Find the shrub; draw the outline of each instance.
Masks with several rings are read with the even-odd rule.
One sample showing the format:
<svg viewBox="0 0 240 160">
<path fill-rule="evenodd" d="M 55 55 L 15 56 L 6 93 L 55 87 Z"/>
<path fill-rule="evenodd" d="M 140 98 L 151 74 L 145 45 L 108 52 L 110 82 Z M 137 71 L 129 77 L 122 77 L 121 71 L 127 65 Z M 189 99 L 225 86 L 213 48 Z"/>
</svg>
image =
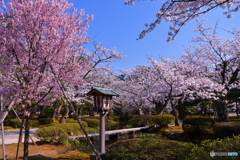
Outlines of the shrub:
<svg viewBox="0 0 240 160">
<path fill-rule="evenodd" d="M 134 127 L 140 127 L 153 124 L 153 117 L 155 116 L 149 115 L 140 115 L 138 116 L 137 116 L 129 120 L 129 124 L 133 126 Z"/>
<path fill-rule="evenodd" d="M 190 116 L 186 118 L 183 121 L 182 127 L 183 127 L 184 132 L 191 133 L 202 133 L 210 129 L 212 129 L 215 123 L 215 122 L 211 117 L 203 116 Z"/>
<path fill-rule="evenodd" d="M 17 119 L 7 119 L 4 121 L 4 125 L 13 127 L 14 128 L 20 128 L 21 126 L 21 122 Z"/>
<path fill-rule="evenodd" d="M 48 126 L 50 127 L 45 127 L 41 128 L 36 131 L 37 135 L 40 139 L 44 141 L 51 142 L 58 141 L 56 142 L 64 143 L 66 142 L 68 138 L 68 134 L 62 128 L 53 126 Z"/>
<path fill-rule="evenodd" d="M 221 138 L 229 136 L 229 137 L 233 137 L 231 136 L 234 135 L 240 134 L 240 122 L 222 122 L 220 123 L 219 123 L 215 125 L 214 126 L 213 130 L 214 132 L 214 136 Z"/>
<path fill-rule="evenodd" d="M 196 146 L 193 147 L 190 155 L 189 156 L 189 160 L 193 159 L 196 160 L 211 160 L 228 159 L 240 159 L 240 155 L 239 155 L 236 157 L 221 157 L 217 156 L 213 157 L 210 157 L 210 153 L 211 151 L 218 152 L 238 152 L 240 149 L 240 136 L 233 136 L 233 138 L 229 138 L 229 137 L 222 139 L 210 140 L 206 140 L 202 141 L 200 145 Z"/>
<path fill-rule="evenodd" d="M 38 120 L 39 119 L 38 116 L 35 115 L 31 117 L 31 120 Z"/>
<path fill-rule="evenodd" d="M 173 115 L 169 114 L 165 114 L 161 115 L 158 115 L 154 116 L 154 120 L 155 124 L 157 124 L 159 128 L 165 128 L 169 126 L 167 125 L 174 123 L 175 117 Z"/>
<path fill-rule="evenodd" d="M 170 140 L 164 140 L 152 138 L 146 138 L 142 139 L 136 138 L 138 139 L 131 139 L 119 141 L 112 144 L 107 148 L 106 157 L 107 160 L 160 160 L 162 159 L 167 160 L 179 160 L 179 159 L 183 160 L 187 157 L 191 150 L 191 149 L 194 145 L 190 143 L 174 141 Z"/>
<path fill-rule="evenodd" d="M 92 153 L 92 150 L 90 146 L 89 145 L 89 141 L 88 143 L 87 139 L 76 139 L 72 140 L 74 139 L 70 139 L 69 138 L 68 143 L 71 147 L 72 150 L 77 150 L 81 152 L 87 152 Z M 94 142 L 96 139 L 93 139 Z"/>
<path fill-rule="evenodd" d="M 51 142 L 56 141 L 63 144 L 67 142 L 68 137 L 69 133 L 72 133 L 74 135 L 78 135 L 83 134 L 81 129 L 78 123 L 65 123 L 63 124 L 55 124 L 52 126 L 44 127 L 37 130 L 37 136 L 41 138 L 40 139 L 44 141 Z M 87 127 L 87 123 L 85 122 L 83 122 L 84 127 Z"/>
<path fill-rule="evenodd" d="M 112 129 L 113 126 L 117 124 L 117 122 L 113 120 L 108 119 L 107 121 L 106 128 L 108 129 Z"/>
<path fill-rule="evenodd" d="M 121 114 L 119 117 L 119 121 L 125 123 L 126 123 L 131 119 L 133 118 L 133 115 L 129 114 L 129 112 L 124 113 L 126 114 Z"/>
<path fill-rule="evenodd" d="M 54 108 L 51 106 L 44 106 L 44 108 L 43 112 L 38 115 L 39 120 L 41 118 L 51 118 L 51 117 L 53 113 Z"/>
<path fill-rule="evenodd" d="M 69 113 L 68 118 L 72 118 L 75 119 L 75 115 L 74 114 L 70 114 Z"/>
<path fill-rule="evenodd" d="M 10 120 L 12 119 L 5 119 L 4 122 L 4 126 L 10 126 Z"/>
<path fill-rule="evenodd" d="M 82 122 L 85 122 L 86 123 L 88 127 L 94 128 L 98 128 L 100 124 L 100 119 L 98 118 L 87 117 L 89 118 L 84 118 L 83 117 Z M 111 127 L 117 124 L 117 122 L 109 119 L 107 119 L 106 122 L 106 128 L 111 129 Z"/>
<path fill-rule="evenodd" d="M 16 118 L 16 116 L 13 110 L 9 110 L 9 111 L 5 119 L 5 120 L 8 119 L 12 119 Z M 20 115 L 19 115 L 20 117 L 22 116 Z"/>
<path fill-rule="evenodd" d="M 110 118 L 108 119 L 115 121 L 119 121 L 119 116 L 110 116 Z"/>
<path fill-rule="evenodd" d="M 41 118 L 37 121 L 39 121 L 39 124 L 49 124 L 53 123 L 53 119 L 51 118 Z"/>
<path fill-rule="evenodd" d="M 91 118 L 84 118 L 81 120 L 87 122 L 89 128 L 90 127 L 95 128 L 95 127 L 99 127 L 99 122 L 100 124 L 99 120 L 100 121 L 98 118 L 94 118 L 90 117 Z"/>
<path fill-rule="evenodd" d="M 81 144 L 80 139 L 69 139 L 68 143 L 69 143 L 72 149 L 76 150 L 80 150 L 81 148 Z"/>
<path fill-rule="evenodd" d="M 232 116 L 234 117 L 229 117 L 229 120 L 232 121 L 240 121 L 240 116 Z"/>
<path fill-rule="evenodd" d="M 79 127 L 81 126 L 77 123 L 60 123 L 58 124 L 54 124 L 54 127 L 62 128 L 66 133 L 70 133 L 70 132 L 74 134 L 72 135 L 79 135 L 83 133 L 81 128 Z M 82 120 L 83 125 L 86 129 L 87 126 L 87 123 L 83 121 Z"/>
</svg>

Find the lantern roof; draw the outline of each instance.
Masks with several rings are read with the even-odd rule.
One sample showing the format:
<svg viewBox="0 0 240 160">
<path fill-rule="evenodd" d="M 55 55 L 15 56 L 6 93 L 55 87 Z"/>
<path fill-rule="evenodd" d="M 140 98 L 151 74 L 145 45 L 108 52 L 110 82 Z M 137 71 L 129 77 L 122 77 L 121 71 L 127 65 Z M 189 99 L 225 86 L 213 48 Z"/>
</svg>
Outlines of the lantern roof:
<svg viewBox="0 0 240 160">
<path fill-rule="evenodd" d="M 117 96 L 118 98 L 119 95 L 117 93 L 110 89 L 97 87 L 93 87 L 92 86 L 91 91 L 88 92 L 87 95 L 94 95 L 95 93 L 98 94 L 106 95 Z"/>
</svg>

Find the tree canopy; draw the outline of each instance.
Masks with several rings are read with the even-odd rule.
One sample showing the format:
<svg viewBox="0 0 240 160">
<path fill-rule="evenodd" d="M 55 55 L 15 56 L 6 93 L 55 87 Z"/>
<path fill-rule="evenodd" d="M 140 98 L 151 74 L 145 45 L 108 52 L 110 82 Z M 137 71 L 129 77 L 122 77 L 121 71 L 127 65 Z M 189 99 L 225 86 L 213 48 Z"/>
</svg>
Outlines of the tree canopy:
<svg viewBox="0 0 240 160">
<path fill-rule="evenodd" d="M 236 0 L 182 0 L 165 0 L 161 6 L 160 5 L 159 11 L 156 15 L 156 20 L 150 24 L 146 24 L 147 29 L 145 29 L 140 33 L 138 38 L 136 39 L 141 39 L 143 38 L 149 33 L 156 28 L 157 25 L 161 24 L 164 20 L 171 23 L 171 25 L 169 29 L 167 41 L 169 41 L 174 40 L 176 36 L 179 32 L 183 26 L 191 20 L 207 13 L 213 11 L 217 8 L 219 8 L 223 9 L 223 13 L 227 18 L 231 18 L 233 12 L 238 12 L 239 10 L 240 4 L 239 6 L 240 1 Z M 137 0 L 129 0 L 124 2 L 126 3 L 124 4 L 130 5 L 134 5 Z M 154 1 L 152 0 L 144 0 L 147 1 Z"/>
</svg>

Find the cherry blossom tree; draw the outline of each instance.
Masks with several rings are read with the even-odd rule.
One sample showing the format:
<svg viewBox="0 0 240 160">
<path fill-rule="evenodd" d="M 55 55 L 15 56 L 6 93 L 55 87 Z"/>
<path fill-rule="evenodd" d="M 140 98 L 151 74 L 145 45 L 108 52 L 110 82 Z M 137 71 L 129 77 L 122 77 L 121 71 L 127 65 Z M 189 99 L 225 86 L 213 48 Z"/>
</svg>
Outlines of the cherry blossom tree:
<svg viewBox="0 0 240 160">
<path fill-rule="evenodd" d="M 198 99 L 216 99 L 216 94 L 219 93 L 221 94 L 224 89 L 225 88 L 208 78 L 202 70 L 201 68 L 191 65 L 190 64 L 180 60 L 165 60 L 158 62 L 152 59 L 153 66 L 156 71 L 156 74 L 158 74 L 159 79 L 158 83 L 159 87 L 155 86 L 152 87 L 157 88 L 157 92 L 152 93 L 161 93 L 164 97 L 164 98 L 172 108 L 172 112 L 175 117 L 175 124 L 180 125 L 178 120 L 179 114 L 179 105 L 186 101 L 192 101 Z"/>
<path fill-rule="evenodd" d="M 184 54 L 182 58 L 196 66 L 202 66 L 202 68 L 205 68 L 208 73 L 208 77 L 220 84 L 223 85 L 227 93 L 225 96 L 220 96 L 218 101 L 215 101 L 215 107 L 217 111 L 219 119 L 223 121 L 228 121 L 227 108 L 226 104 L 230 98 L 228 96 L 233 89 L 239 89 L 239 73 L 240 69 L 239 60 L 239 31 L 234 29 L 231 33 L 234 37 L 231 39 L 222 38 L 217 36 L 217 30 L 218 26 L 210 27 L 205 27 L 202 21 L 197 21 L 197 26 L 198 26 L 196 30 L 200 35 L 192 40 L 197 45 L 191 46 L 186 50 L 186 54 Z"/>
<path fill-rule="evenodd" d="M 216 1 L 208 0 L 165 0 L 162 5 L 161 5 L 159 10 L 160 10 L 156 15 L 156 20 L 150 24 L 146 24 L 147 29 L 143 30 L 140 34 L 138 38 L 139 39 L 143 38 L 149 33 L 156 28 L 157 25 L 161 24 L 164 20 L 168 22 L 172 23 L 169 30 L 168 37 L 167 41 L 170 41 L 174 39 L 184 25 L 191 20 L 209 12 L 213 12 L 216 8 L 221 8 L 223 9 L 223 13 L 228 17 L 226 18 L 231 18 L 233 12 L 238 12 L 239 8 L 239 5 L 240 1 L 236 0 L 214 0 Z M 124 3 L 130 5 L 134 5 L 136 0 L 128 0 Z M 144 1 L 154 1 L 152 0 L 141 0 Z"/>
<path fill-rule="evenodd" d="M 2 83 L 0 91 L 2 95 L 7 96 L 12 95 L 17 103 L 21 104 L 22 109 L 24 109 L 26 131 L 25 132 L 24 155 L 24 159 L 28 159 L 29 123 L 30 116 L 34 111 L 34 106 L 44 102 L 45 104 L 50 98 L 59 96 L 60 86 L 56 83 L 60 81 L 65 87 L 75 86 L 81 87 L 84 84 L 83 77 L 87 70 L 91 67 L 90 62 L 93 56 L 88 53 L 82 45 L 91 41 L 86 35 L 86 31 L 88 27 L 88 23 L 92 20 L 92 16 L 84 15 L 84 10 L 71 9 L 72 4 L 70 4 L 65 0 L 54 0 L 50 1 L 46 0 L 27 0 L 10 0 L 7 6 L 2 6 L 1 10 L 0 41 L 0 56 L 1 62 L 0 67 L 1 79 Z"/>
<path fill-rule="evenodd" d="M 120 96 L 120 98 L 124 98 L 124 100 L 121 100 L 125 105 L 126 108 L 130 108 L 133 107 L 141 113 L 146 109 L 144 108 L 151 108 L 153 107 L 146 98 L 147 98 L 148 91 L 147 93 L 147 87 L 144 86 L 146 81 L 148 81 L 151 77 L 153 75 L 149 75 L 152 73 L 148 71 L 151 69 L 149 66 L 141 65 L 135 67 L 135 69 L 123 70 L 121 70 L 122 74 L 124 74 L 126 76 L 124 80 L 119 80 L 114 83 L 117 92 L 122 93 L 123 96 Z M 149 83 L 151 82 L 150 80 Z"/>
<path fill-rule="evenodd" d="M 100 42 L 99 44 L 95 45 L 95 49 L 92 54 L 94 55 L 91 61 L 89 70 L 88 70 L 84 73 L 83 80 L 85 81 L 84 86 L 80 89 L 77 87 L 72 87 L 66 88 L 66 90 L 65 91 L 70 101 L 73 102 L 79 106 L 83 104 L 92 104 L 93 100 L 92 101 L 92 97 L 86 96 L 86 93 L 90 90 L 92 86 L 107 88 L 111 87 L 111 85 L 115 80 L 115 75 L 113 71 L 110 67 L 110 63 L 117 61 L 124 58 L 125 56 L 121 53 L 117 52 L 114 48 L 109 49 L 104 47 Z M 93 113 L 92 106 L 87 105 L 92 116 L 94 115 Z M 82 109 L 80 108 L 76 106 L 76 109 Z"/>
<path fill-rule="evenodd" d="M 195 66 L 181 60 L 172 60 L 162 59 L 160 62 L 150 58 L 149 61 L 153 64 L 150 66 L 138 66 L 134 69 L 124 73 L 128 75 L 125 81 L 123 81 L 118 85 L 120 89 L 129 95 L 127 101 L 131 103 L 132 100 L 138 108 L 149 107 L 154 105 L 156 114 L 162 114 L 164 109 L 169 106 L 172 110 L 172 112 L 176 118 L 176 125 L 179 125 L 178 116 L 178 105 L 186 101 L 192 101 L 198 99 L 217 99 L 217 94 L 224 94 L 224 87 L 207 77 L 203 69 Z M 148 105 L 150 101 L 151 105 Z"/>
</svg>

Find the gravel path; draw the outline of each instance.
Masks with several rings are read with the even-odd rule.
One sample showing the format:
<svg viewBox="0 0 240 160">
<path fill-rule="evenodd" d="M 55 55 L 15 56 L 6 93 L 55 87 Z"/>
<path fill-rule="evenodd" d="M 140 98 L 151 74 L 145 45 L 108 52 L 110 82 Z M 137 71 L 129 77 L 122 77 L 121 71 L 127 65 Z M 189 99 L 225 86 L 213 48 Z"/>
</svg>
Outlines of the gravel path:
<svg viewBox="0 0 240 160">
<path fill-rule="evenodd" d="M 19 136 L 19 132 L 21 131 L 17 130 L 14 130 L 16 131 L 5 131 L 4 136 L 4 142 L 5 144 L 9 144 L 18 143 Z M 40 139 L 36 138 L 35 134 L 36 136 L 36 130 L 39 128 L 32 128 L 34 129 L 30 129 L 30 135 L 35 142 L 38 141 L 40 141 L 38 140 Z M 2 144 L 2 133 L 0 130 L 0 144 Z M 24 140 L 24 130 L 23 132 L 23 136 L 22 141 Z M 29 141 L 31 142 L 31 138 Z"/>
</svg>

